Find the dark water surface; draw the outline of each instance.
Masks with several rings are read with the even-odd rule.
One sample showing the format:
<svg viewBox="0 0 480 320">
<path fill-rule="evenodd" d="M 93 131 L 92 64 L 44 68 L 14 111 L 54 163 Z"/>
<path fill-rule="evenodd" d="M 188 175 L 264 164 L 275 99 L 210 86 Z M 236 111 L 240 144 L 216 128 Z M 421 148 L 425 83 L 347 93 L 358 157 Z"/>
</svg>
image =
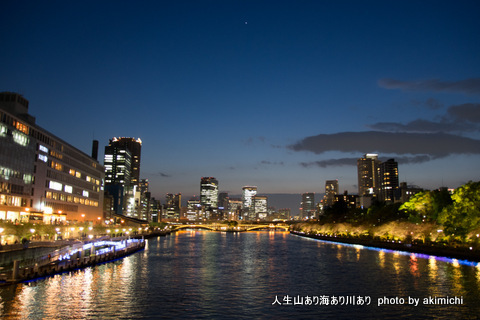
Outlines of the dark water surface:
<svg viewBox="0 0 480 320">
<path fill-rule="evenodd" d="M 474 319 L 480 318 L 480 265 L 445 262 L 432 257 L 422 258 L 418 255 L 394 253 L 329 243 L 300 237 L 283 232 L 264 232 L 226 233 L 186 230 L 164 237 L 149 240 L 145 250 L 118 261 L 50 277 L 33 282 L 0 288 L 0 315 L 9 319 L 255 319 Z M 461 304 L 445 304 L 455 302 L 455 296 Z M 433 297 L 452 299 L 442 301 Z M 378 302 L 386 302 L 390 303 L 378 306 Z M 417 307 L 413 299 L 419 299 Z"/>
</svg>

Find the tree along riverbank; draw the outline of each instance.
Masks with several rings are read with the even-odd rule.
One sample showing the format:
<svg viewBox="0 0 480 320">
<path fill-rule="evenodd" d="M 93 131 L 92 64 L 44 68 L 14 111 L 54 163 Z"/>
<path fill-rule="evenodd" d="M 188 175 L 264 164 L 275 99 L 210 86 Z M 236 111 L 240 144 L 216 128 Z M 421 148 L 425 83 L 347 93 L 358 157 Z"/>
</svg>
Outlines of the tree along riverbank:
<svg viewBox="0 0 480 320">
<path fill-rule="evenodd" d="M 444 241 L 443 230 L 433 223 L 420 225 L 407 222 L 391 222 L 378 226 L 371 226 L 353 225 L 346 223 L 330 224 L 300 223 L 293 225 L 291 233 L 298 235 L 321 240 L 359 245 L 431 255 L 440 256 L 471 261 L 480 262 L 480 239 L 478 234 L 472 236 L 468 242 L 459 242 L 454 240 Z"/>
</svg>

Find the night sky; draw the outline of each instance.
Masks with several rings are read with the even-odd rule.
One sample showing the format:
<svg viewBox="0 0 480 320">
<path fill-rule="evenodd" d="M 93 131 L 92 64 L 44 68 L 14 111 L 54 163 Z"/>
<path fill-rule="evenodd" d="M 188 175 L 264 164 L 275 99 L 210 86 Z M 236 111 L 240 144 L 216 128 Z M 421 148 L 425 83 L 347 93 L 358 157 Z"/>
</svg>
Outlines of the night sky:
<svg viewBox="0 0 480 320">
<path fill-rule="evenodd" d="M 445 186 L 455 188 L 471 180 L 480 181 L 480 1 L 280 1 L 33 1 L 3 0 L 0 5 L 0 91 L 18 92 L 30 101 L 30 114 L 36 117 L 38 124 L 86 153 L 90 153 L 92 139 L 99 140 L 103 164 L 103 148 L 113 136 L 142 138 L 141 178 L 149 178 L 152 194 L 163 201 L 165 193 L 198 194 L 201 176 L 212 176 L 218 178 L 221 191 L 240 195 L 242 186 L 257 185 L 259 193 L 324 193 L 325 180 L 338 179 L 341 191 L 357 192 L 356 159 L 367 153 L 377 152 L 382 160 L 393 158 L 399 162 L 400 180 L 429 189 Z"/>
</svg>

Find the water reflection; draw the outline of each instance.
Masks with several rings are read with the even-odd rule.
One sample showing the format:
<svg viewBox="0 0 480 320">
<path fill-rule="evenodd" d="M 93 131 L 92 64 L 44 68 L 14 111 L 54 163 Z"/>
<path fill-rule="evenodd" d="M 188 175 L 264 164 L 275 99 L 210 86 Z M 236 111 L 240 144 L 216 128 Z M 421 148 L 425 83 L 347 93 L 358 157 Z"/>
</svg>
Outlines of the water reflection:
<svg viewBox="0 0 480 320">
<path fill-rule="evenodd" d="M 329 306 L 322 306 L 321 315 L 325 318 L 377 318 L 381 317 L 400 318 L 404 317 L 475 318 L 479 311 L 480 266 L 452 260 L 448 261 L 435 257 L 355 246 L 347 246 L 293 236 L 285 232 L 262 231 L 250 233 L 222 233 L 203 231 L 184 230 L 167 237 L 149 240 L 146 250 L 117 261 L 24 284 L 0 288 L 0 316 L 13 319 L 41 319 L 88 318 L 116 319 L 151 318 L 197 318 L 212 319 L 289 318 L 292 314 L 305 319 L 319 319 L 319 306 L 272 306 L 275 297 L 282 301 L 285 296 L 338 296 L 355 295 L 370 296 L 373 305 L 353 308 Z M 384 297 L 397 297 L 464 296 L 464 306 L 411 307 L 404 305 L 391 305 L 385 308 L 376 306 L 377 298 Z"/>
</svg>

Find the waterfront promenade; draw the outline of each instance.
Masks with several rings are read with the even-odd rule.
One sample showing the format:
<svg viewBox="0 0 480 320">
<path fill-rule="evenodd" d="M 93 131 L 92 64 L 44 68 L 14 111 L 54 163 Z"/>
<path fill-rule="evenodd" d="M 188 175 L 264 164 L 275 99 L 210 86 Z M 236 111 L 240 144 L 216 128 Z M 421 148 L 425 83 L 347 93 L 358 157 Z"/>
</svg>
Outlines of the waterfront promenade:
<svg viewBox="0 0 480 320">
<path fill-rule="evenodd" d="M 470 247 L 451 247 L 432 244 L 425 244 L 407 243 L 399 241 L 387 241 L 375 240 L 370 238 L 352 237 L 347 237 L 326 235 L 305 233 L 300 231 L 291 231 L 292 234 L 319 240 L 348 244 L 358 245 L 383 249 L 402 251 L 421 254 L 444 257 L 463 260 L 466 260 L 474 262 L 480 262 L 480 251 Z"/>
<path fill-rule="evenodd" d="M 4 246 L 0 252 L 0 285 L 10 284 L 24 281 L 77 269 L 117 259 L 143 249 L 145 246 L 145 241 L 143 237 L 132 238 L 128 237 L 119 237 L 113 238 L 107 237 L 103 237 L 98 239 L 86 241 L 75 240 L 67 241 L 37 242 Z"/>
</svg>

